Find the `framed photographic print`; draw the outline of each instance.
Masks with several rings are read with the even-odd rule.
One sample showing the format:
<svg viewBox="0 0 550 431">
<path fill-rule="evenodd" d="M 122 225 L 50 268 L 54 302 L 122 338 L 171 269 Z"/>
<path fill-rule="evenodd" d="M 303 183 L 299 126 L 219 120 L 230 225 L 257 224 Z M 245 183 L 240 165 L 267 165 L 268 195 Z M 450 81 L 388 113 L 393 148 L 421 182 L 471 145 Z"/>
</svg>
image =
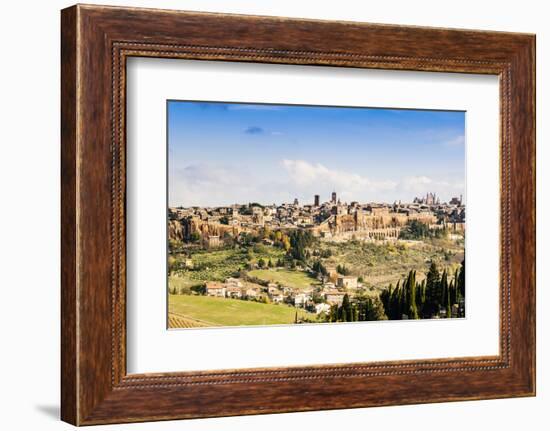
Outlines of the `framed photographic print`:
<svg viewBox="0 0 550 431">
<path fill-rule="evenodd" d="M 465 317 L 465 271 L 464 248 L 465 233 L 464 152 L 465 112 L 346 107 L 182 101 L 170 100 L 168 104 L 168 244 L 169 328 L 327 323 Z M 386 151 L 390 141 L 394 150 Z M 416 192 L 421 196 L 406 196 Z"/>
<path fill-rule="evenodd" d="M 535 395 L 535 65 L 534 35 L 79 5 L 62 11 L 62 420 L 78 425 L 330 409 Z"/>
</svg>

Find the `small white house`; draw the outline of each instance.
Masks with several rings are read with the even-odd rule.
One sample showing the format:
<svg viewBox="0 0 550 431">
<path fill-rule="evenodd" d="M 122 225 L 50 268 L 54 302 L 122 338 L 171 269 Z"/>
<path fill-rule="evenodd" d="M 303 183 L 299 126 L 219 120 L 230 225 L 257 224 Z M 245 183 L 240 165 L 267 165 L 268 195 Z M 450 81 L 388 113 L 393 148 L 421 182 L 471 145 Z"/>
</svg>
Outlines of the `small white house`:
<svg viewBox="0 0 550 431">
<path fill-rule="evenodd" d="M 294 303 L 296 307 L 304 307 L 305 304 L 308 298 L 306 294 L 302 293 L 301 293 L 294 295 Z"/>
<path fill-rule="evenodd" d="M 279 288 L 277 284 L 275 283 L 269 283 L 267 289 L 268 293 L 271 294 L 275 294 L 279 292 Z"/>
<path fill-rule="evenodd" d="M 331 307 L 329 304 L 325 303 L 319 303 L 321 304 L 316 304 L 315 308 L 316 312 L 317 315 L 322 314 L 328 314 L 330 311 Z"/>
<path fill-rule="evenodd" d="M 220 297 L 225 297 L 226 295 L 226 288 L 222 283 L 216 282 L 207 282 L 206 285 L 206 292 L 207 296 Z"/>
<path fill-rule="evenodd" d="M 290 295 L 292 295 L 294 291 L 294 288 L 286 286 L 283 286 L 282 291 L 283 289 L 283 294 L 287 296 Z"/>
<path fill-rule="evenodd" d="M 246 296 L 250 298 L 257 298 L 259 294 L 259 290 L 255 288 L 250 288 L 246 290 Z"/>
<path fill-rule="evenodd" d="M 278 293 L 271 296 L 271 299 L 273 303 L 282 303 L 284 300 L 284 296 L 282 293 Z"/>
<path fill-rule="evenodd" d="M 230 298 L 236 298 L 238 299 L 242 297 L 242 289 L 238 287 L 227 287 L 226 290 L 226 296 Z"/>
</svg>

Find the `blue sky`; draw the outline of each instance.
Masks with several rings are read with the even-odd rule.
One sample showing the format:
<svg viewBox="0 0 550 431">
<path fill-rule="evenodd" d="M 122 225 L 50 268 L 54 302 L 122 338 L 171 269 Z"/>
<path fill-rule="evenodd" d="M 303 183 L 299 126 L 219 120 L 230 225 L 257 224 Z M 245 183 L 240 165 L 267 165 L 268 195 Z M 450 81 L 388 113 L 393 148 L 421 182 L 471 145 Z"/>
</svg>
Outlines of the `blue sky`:
<svg viewBox="0 0 550 431">
<path fill-rule="evenodd" d="M 376 202 L 412 201 L 414 197 L 435 191 L 444 201 L 464 193 L 465 181 L 465 113 L 461 111 L 439 111 L 280 105 L 168 101 L 169 205 L 197 206 L 216 206 L 257 201 L 264 204 L 290 202 L 297 198 L 303 203 L 312 203 L 314 194 L 321 194 L 321 201 L 326 201 L 333 190 L 345 201 Z"/>
</svg>

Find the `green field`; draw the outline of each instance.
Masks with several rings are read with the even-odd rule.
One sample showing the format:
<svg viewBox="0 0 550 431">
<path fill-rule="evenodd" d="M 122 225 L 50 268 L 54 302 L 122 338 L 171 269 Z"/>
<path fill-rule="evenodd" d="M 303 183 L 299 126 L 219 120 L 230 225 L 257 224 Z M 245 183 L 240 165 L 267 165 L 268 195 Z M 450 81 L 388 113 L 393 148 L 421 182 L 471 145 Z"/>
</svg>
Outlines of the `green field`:
<svg viewBox="0 0 550 431">
<path fill-rule="evenodd" d="M 284 324 L 294 324 L 296 311 L 299 318 L 307 318 L 311 320 L 316 318 L 315 314 L 296 309 L 284 304 L 276 305 L 233 299 L 203 296 L 181 295 L 169 295 L 169 311 L 195 319 L 212 326 L 232 326 L 255 325 Z"/>
<path fill-rule="evenodd" d="M 309 276 L 307 273 L 300 271 L 295 271 L 284 269 L 257 269 L 248 272 L 248 275 L 265 281 L 278 283 L 284 286 L 293 287 L 302 289 L 310 287 L 313 284 L 319 284 L 318 280 Z"/>
</svg>

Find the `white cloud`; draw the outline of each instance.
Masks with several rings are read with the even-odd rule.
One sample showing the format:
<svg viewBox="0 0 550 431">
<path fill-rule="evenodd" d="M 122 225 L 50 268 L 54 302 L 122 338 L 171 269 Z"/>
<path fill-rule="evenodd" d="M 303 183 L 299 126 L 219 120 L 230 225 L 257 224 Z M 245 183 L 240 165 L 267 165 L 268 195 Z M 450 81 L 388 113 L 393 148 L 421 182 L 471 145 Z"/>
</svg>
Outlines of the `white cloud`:
<svg viewBox="0 0 550 431">
<path fill-rule="evenodd" d="M 465 139 L 464 135 L 459 135 L 445 141 L 444 145 L 448 147 L 454 147 L 463 146 L 465 143 Z"/>
<path fill-rule="evenodd" d="M 244 196 L 250 196 L 254 195 L 253 183 L 247 177 L 246 172 L 236 167 L 225 165 L 206 164 L 205 163 L 188 165 L 181 169 L 176 168 L 171 170 L 169 178 L 169 201 L 171 205 L 198 206 L 219 205 L 228 200 L 230 202 L 236 202 Z"/>
<path fill-rule="evenodd" d="M 400 188 L 406 191 L 418 192 L 424 190 L 428 188 L 433 185 L 433 181 L 431 178 L 424 176 L 413 176 L 411 177 L 406 177 L 401 180 L 400 184 Z"/>
<path fill-rule="evenodd" d="M 428 192 L 432 192 L 439 196 L 441 196 L 443 200 L 448 199 L 449 193 L 463 194 L 464 184 L 462 181 L 453 181 L 437 179 L 438 180 L 425 176 L 410 176 L 402 178 L 399 184 L 398 189 L 399 192 L 407 192 L 408 195 L 422 196 Z"/>
<path fill-rule="evenodd" d="M 392 190 L 396 187 L 397 183 L 391 180 L 381 181 L 374 181 L 364 176 L 350 172 L 330 169 L 319 163 L 314 164 L 301 160 L 289 160 L 285 159 L 282 163 L 292 181 L 298 186 L 320 185 L 325 184 L 330 185 L 335 189 L 342 190 L 347 192 L 360 191 L 371 191 Z"/>
</svg>

